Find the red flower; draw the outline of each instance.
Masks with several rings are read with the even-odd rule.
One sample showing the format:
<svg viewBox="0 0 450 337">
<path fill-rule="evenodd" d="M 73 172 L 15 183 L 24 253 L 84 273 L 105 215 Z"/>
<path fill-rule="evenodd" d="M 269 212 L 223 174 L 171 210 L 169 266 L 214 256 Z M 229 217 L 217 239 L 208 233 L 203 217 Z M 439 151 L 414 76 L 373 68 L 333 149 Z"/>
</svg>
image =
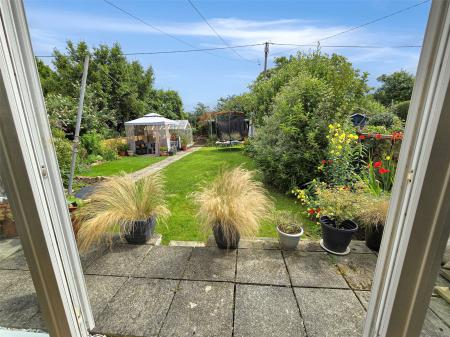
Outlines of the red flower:
<svg viewBox="0 0 450 337">
<path fill-rule="evenodd" d="M 382 135 L 378 133 L 375 135 L 375 137 L 377 140 L 381 140 L 382 139 Z"/>
<path fill-rule="evenodd" d="M 363 140 L 367 137 L 364 135 L 359 135 L 359 139 L 362 140 Z"/>
<path fill-rule="evenodd" d="M 401 140 L 403 137 L 403 133 L 401 132 L 393 132 L 392 136 L 391 137 L 393 141 Z"/>
<path fill-rule="evenodd" d="M 312 215 L 315 213 L 315 210 L 313 209 L 309 209 L 308 212 L 311 216 Z"/>
<path fill-rule="evenodd" d="M 387 169 L 381 167 L 379 170 L 379 173 L 383 175 L 384 174 L 390 172 L 390 171 L 391 170 Z"/>
<path fill-rule="evenodd" d="M 326 161 L 325 159 L 321 161 L 322 164 L 326 164 L 327 163 L 327 159 Z"/>
<path fill-rule="evenodd" d="M 317 208 L 316 211 L 318 213 L 320 213 L 321 209 L 319 208 Z"/>
<path fill-rule="evenodd" d="M 382 166 L 382 162 L 380 161 L 376 161 L 378 162 L 375 162 L 373 166 L 375 167 L 373 168 L 380 168 Z"/>
</svg>

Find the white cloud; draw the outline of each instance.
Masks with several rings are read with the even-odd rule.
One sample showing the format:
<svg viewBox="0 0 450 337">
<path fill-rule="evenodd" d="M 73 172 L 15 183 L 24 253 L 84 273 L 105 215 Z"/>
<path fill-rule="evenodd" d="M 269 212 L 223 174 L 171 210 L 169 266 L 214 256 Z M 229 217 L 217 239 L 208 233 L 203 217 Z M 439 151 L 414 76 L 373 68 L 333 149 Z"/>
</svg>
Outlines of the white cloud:
<svg viewBox="0 0 450 337">
<path fill-rule="evenodd" d="M 33 45 L 39 53 L 45 52 L 50 53 L 54 47 L 61 49 L 64 45 L 66 39 L 74 38 L 73 34 L 77 36 L 89 36 L 90 32 L 109 34 L 126 33 L 149 35 L 161 35 L 162 33 L 123 15 L 111 17 L 64 11 L 44 11 L 31 8 L 28 12 L 32 28 Z M 324 37 L 336 34 L 351 27 L 340 25 L 331 26 L 315 21 L 285 19 L 273 20 L 248 20 L 237 18 L 212 18 L 208 20 L 225 40 L 234 45 L 261 43 L 267 41 L 288 44 L 313 44 L 318 40 Z M 327 52 L 339 52 L 349 57 L 351 61 L 361 64 L 379 62 L 387 66 L 391 62 L 397 64 L 401 61 L 406 69 L 415 69 L 418 57 L 418 50 L 400 50 L 391 48 L 354 50 L 333 48 L 323 48 Z M 203 21 L 187 22 L 154 22 L 150 18 L 148 21 L 167 33 L 189 42 L 200 47 L 222 47 L 223 45 Z M 413 41 L 419 41 L 421 37 L 406 35 L 393 35 L 379 30 L 375 31 L 365 28 L 348 34 L 344 34 L 323 42 L 324 45 L 373 44 L 385 45 L 402 44 L 409 44 Z M 262 57 L 262 46 L 235 50 L 246 58 L 254 59 Z M 294 53 L 292 46 L 281 46 L 271 45 L 271 56 L 289 52 Z M 180 49 L 181 45 L 174 40 L 173 49 Z M 236 58 L 232 51 L 228 51 L 228 56 Z M 307 50 L 312 48 L 302 48 Z"/>
</svg>

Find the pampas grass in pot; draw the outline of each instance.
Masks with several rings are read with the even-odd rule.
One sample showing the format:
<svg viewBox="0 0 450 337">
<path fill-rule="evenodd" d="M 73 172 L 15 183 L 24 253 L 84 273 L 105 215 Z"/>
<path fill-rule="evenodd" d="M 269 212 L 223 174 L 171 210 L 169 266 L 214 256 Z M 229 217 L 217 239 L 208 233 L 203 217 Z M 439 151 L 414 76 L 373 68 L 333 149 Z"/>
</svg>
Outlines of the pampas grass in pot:
<svg viewBox="0 0 450 337">
<path fill-rule="evenodd" d="M 235 249 L 238 245 L 240 237 L 254 237 L 258 232 L 260 224 L 260 220 L 268 215 L 272 207 L 272 203 L 263 187 L 262 183 L 254 180 L 254 173 L 240 167 L 228 170 L 221 170 L 216 178 L 210 183 L 204 185 L 200 191 L 194 194 L 194 198 L 199 206 L 198 216 L 205 230 L 212 229 L 218 247 L 224 249 Z"/>
<path fill-rule="evenodd" d="M 75 214 L 80 224 L 80 228 L 78 232 L 78 242 L 80 251 L 86 251 L 93 245 L 106 241 L 111 244 L 112 233 L 117 232 L 130 243 L 139 244 L 145 243 L 153 233 L 156 222 L 164 220 L 170 213 L 166 205 L 163 179 L 158 172 L 136 181 L 128 176 L 115 177 L 97 187 L 91 197 L 91 201 L 79 209 Z"/>
</svg>

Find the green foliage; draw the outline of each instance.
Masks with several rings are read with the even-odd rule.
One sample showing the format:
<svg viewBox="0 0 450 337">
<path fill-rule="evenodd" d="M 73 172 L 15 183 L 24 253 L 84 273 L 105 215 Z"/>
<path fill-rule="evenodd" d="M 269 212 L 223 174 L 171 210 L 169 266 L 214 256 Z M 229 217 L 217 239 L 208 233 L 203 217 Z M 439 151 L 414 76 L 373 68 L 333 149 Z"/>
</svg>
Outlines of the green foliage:
<svg viewBox="0 0 450 337">
<path fill-rule="evenodd" d="M 391 113 L 381 113 L 370 116 L 367 125 L 371 126 L 380 127 L 384 127 L 388 133 L 389 132 L 403 129 L 403 124 L 401 120 L 395 115 Z"/>
<path fill-rule="evenodd" d="M 396 72 L 389 75 L 384 74 L 377 78 L 378 82 L 382 82 L 382 85 L 375 91 L 374 96 L 375 99 L 385 106 L 389 106 L 396 103 L 410 100 L 411 97 L 415 79 L 413 75 L 403 70 Z"/>
<path fill-rule="evenodd" d="M 239 95 L 232 95 L 225 97 L 220 97 L 217 103 L 216 111 L 234 111 L 243 112 L 248 117 L 252 117 L 253 107 L 253 100 L 254 96 L 250 93 L 246 93 Z"/>
<path fill-rule="evenodd" d="M 86 149 L 88 155 L 101 155 L 103 151 L 101 143 L 103 139 L 102 135 L 94 131 L 91 131 L 81 136 L 81 142 L 82 146 Z"/>
<path fill-rule="evenodd" d="M 399 117 L 401 120 L 406 121 L 408 113 L 410 103 L 409 99 L 408 101 L 404 101 L 396 104 L 391 107 L 391 109 L 392 113 Z"/>
<path fill-rule="evenodd" d="M 261 125 L 252 143 L 254 159 L 268 182 L 279 188 L 286 190 L 312 180 L 318 175 L 318 165 L 325 156 L 328 142 L 325 137 L 328 132 L 328 124 L 347 120 L 349 115 L 359 106 L 368 90 L 366 83 L 366 74 L 360 75 L 344 57 L 336 55 L 328 56 L 317 53 L 306 55 L 301 53 L 296 57 L 278 59 L 276 67 L 270 70 L 268 79 L 259 78 L 252 86 L 252 95 L 256 96 L 258 123 Z M 272 97 L 269 101 L 265 99 Z"/>
<path fill-rule="evenodd" d="M 71 163 L 72 143 L 68 139 L 64 138 L 64 134 L 59 130 L 53 129 L 53 141 L 61 174 L 61 177 L 63 181 L 64 185 L 67 185 L 70 172 Z"/>
<path fill-rule="evenodd" d="M 149 111 L 155 113 L 159 114 L 170 119 L 185 119 L 186 115 L 184 112 L 183 107 L 182 101 L 179 95 L 176 91 L 172 90 L 166 90 L 168 91 L 160 90 L 155 90 L 151 93 L 151 97 L 149 103 Z"/>
</svg>

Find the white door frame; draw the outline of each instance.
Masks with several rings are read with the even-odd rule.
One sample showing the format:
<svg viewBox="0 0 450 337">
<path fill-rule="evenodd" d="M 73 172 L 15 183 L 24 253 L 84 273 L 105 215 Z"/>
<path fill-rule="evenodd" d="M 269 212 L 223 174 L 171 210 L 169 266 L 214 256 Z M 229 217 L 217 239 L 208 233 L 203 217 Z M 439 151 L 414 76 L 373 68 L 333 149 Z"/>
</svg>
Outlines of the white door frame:
<svg viewBox="0 0 450 337">
<path fill-rule="evenodd" d="M 392 193 L 391 203 L 375 274 L 373 288 L 366 321 L 364 336 L 414 337 L 420 335 L 434 283 L 436 279 L 442 257 L 450 232 L 450 44 L 450 9 L 448 0 L 442 1 L 437 0 L 432 3 L 409 111 L 404 140 L 398 164 L 398 172 Z"/>
<path fill-rule="evenodd" d="M 67 207 L 49 125 L 35 60 L 33 53 L 22 1 L 0 0 L 0 171 L 11 206 L 41 308 L 51 336 L 72 337 L 88 337 L 88 329 L 92 328 L 94 323 L 77 248 Z"/>
</svg>

